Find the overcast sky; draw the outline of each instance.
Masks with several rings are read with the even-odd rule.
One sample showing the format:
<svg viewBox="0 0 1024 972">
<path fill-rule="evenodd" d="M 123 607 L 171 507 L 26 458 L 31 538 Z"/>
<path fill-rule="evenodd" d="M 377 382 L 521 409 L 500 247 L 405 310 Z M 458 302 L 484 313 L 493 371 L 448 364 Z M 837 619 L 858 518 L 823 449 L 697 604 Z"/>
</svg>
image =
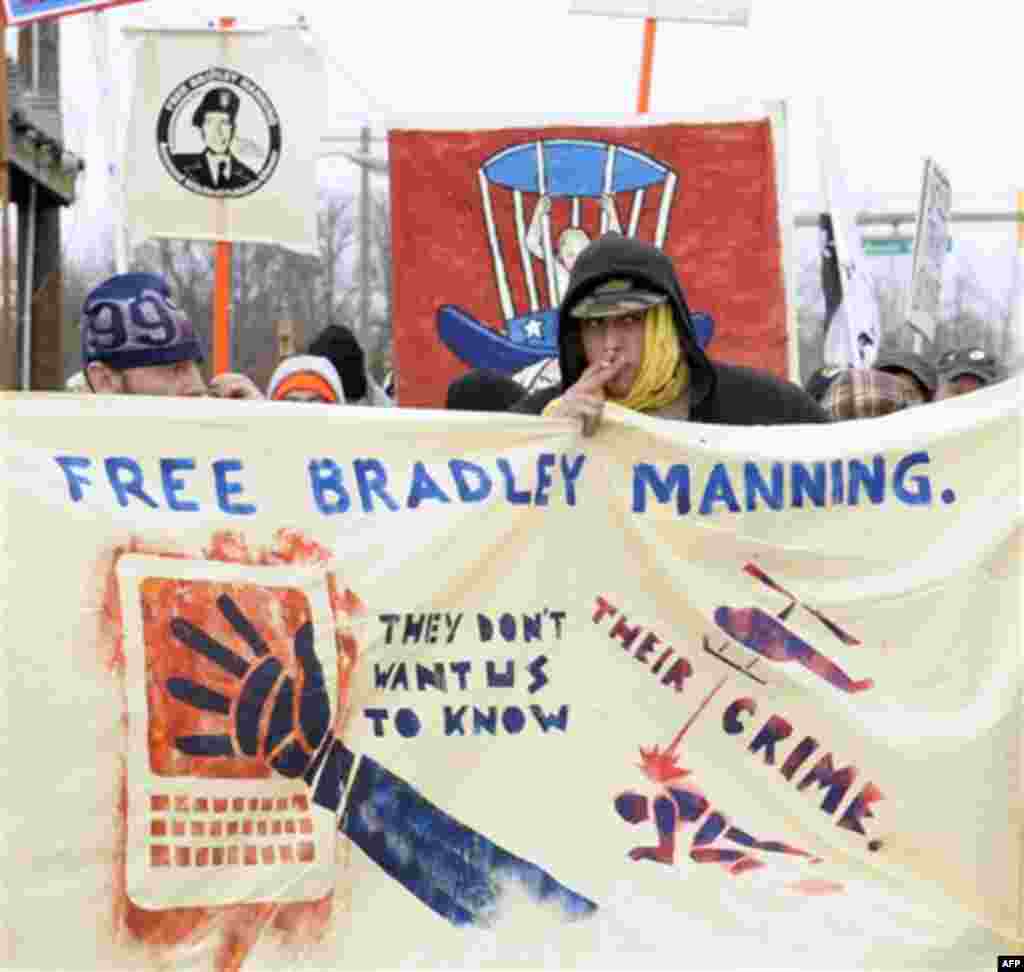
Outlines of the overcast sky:
<svg viewBox="0 0 1024 972">
<path fill-rule="evenodd" d="M 1017 189 L 1024 188 L 1024 129 L 1020 99 L 1020 40 L 1024 33 L 1024 4 L 1001 0 L 937 3 L 932 0 L 755 0 L 749 28 L 658 23 L 650 111 L 666 114 L 747 97 L 788 99 L 789 176 L 795 211 L 815 209 L 822 199 L 816 137 L 816 104 L 820 96 L 828 112 L 849 186 L 862 208 L 915 210 L 925 156 L 935 157 L 952 180 L 954 209 L 1010 209 Z M 194 24 L 233 14 L 243 23 L 292 22 L 303 13 L 328 52 L 330 79 L 328 128 L 339 128 L 361 112 L 379 107 L 400 113 L 615 113 L 635 110 L 643 28 L 642 21 L 568 14 L 569 0 L 345 0 L 274 3 L 269 0 L 225 0 L 215 9 L 176 0 L 146 0 L 102 13 L 114 39 L 114 62 L 123 77 L 131 48 L 120 38 L 120 27 L 132 23 Z M 91 93 L 97 90 L 89 37 L 91 13 L 62 20 L 62 77 L 70 146 L 82 150 L 91 164 L 80 223 L 102 194 L 103 144 L 91 121 Z M 1013 228 L 1007 224 L 957 233 L 1009 271 L 1013 255 Z M 120 93 L 125 106 L 131 94 L 124 84 Z"/>
</svg>

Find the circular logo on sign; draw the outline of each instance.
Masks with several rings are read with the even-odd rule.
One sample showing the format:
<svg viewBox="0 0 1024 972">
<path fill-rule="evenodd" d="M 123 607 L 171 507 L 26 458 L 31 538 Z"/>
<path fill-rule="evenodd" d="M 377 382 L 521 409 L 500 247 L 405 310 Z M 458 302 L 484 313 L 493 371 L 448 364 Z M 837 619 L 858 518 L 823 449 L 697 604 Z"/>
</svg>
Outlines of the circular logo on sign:
<svg viewBox="0 0 1024 972">
<path fill-rule="evenodd" d="M 176 87 L 164 102 L 157 123 L 157 148 L 162 164 L 174 180 L 188 190 L 200 195 L 232 198 L 245 196 L 257 191 L 272 177 L 281 155 L 281 127 L 278 115 L 268 96 L 254 81 L 234 70 L 211 68 L 191 76 Z"/>
</svg>

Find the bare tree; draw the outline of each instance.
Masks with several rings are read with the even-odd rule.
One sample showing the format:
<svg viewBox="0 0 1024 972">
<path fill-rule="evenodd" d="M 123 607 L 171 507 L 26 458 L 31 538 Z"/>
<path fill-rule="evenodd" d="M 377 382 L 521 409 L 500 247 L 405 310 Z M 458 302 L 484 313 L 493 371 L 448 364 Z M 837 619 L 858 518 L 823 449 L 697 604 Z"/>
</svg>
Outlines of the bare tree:
<svg viewBox="0 0 1024 972">
<path fill-rule="evenodd" d="M 346 260 L 355 242 L 355 200 L 351 194 L 321 190 L 319 194 L 318 238 L 322 271 L 321 290 L 321 317 L 324 325 L 332 320 L 345 291 L 351 286 L 351 273 L 346 268 Z"/>
<path fill-rule="evenodd" d="M 971 345 L 980 346 L 1009 362 L 1014 351 L 1012 328 L 1014 291 L 1001 301 L 987 291 L 970 265 L 962 262 L 958 271 L 944 288 L 943 302 L 933 344 L 927 353 L 935 356 L 950 348 Z M 824 312 L 820 265 L 816 258 L 802 262 L 797 274 L 797 312 L 800 341 L 801 372 L 804 380 L 822 363 Z M 883 345 L 908 350 L 914 346 L 913 334 L 905 324 L 906 281 L 891 263 L 888 271 L 876 268 L 872 276 L 874 296 L 879 312 Z"/>
</svg>

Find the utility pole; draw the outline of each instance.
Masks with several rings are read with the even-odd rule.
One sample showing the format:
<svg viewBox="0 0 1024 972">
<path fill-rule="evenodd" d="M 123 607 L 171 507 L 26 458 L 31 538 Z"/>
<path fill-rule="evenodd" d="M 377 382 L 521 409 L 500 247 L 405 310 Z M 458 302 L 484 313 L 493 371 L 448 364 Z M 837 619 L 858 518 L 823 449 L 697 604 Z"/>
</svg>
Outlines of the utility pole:
<svg viewBox="0 0 1024 972">
<path fill-rule="evenodd" d="M 370 254 L 371 250 L 370 231 L 370 191 L 368 166 L 362 165 L 360 169 L 360 257 L 359 261 L 360 271 L 360 309 L 359 320 L 360 344 L 365 344 L 369 332 L 370 291 Z M 369 157 L 371 133 L 368 125 L 361 128 L 360 141 L 360 151 L 363 156 Z"/>
<path fill-rule="evenodd" d="M 10 104 L 7 54 L 5 50 L 0 58 L 0 204 L 2 208 L 0 231 L 0 290 L 0 309 L 0 389 L 14 389 L 18 387 L 17 372 L 17 334 L 13 313 L 12 262 L 10 248 L 9 213 L 11 196 L 9 167 L 10 149 Z"/>
<path fill-rule="evenodd" d="M 64 388 L 64 372 L 61 323 L 63 298 L 61 262 L 60 200 L 37 186 L 33 180 L 27 205 L 19 205 L 18 243 L 21 284 L 19 288 L 20 386 L 23 390 L 58 390 Z M 59 79 L 59 19 L 35 22 L 18 30 L 18 59 L 22 74 L 29 84 L 24 99 L 30 116 L 42 123 L 48 134 L 59 142 L 63 139 Z"/>
</svg>

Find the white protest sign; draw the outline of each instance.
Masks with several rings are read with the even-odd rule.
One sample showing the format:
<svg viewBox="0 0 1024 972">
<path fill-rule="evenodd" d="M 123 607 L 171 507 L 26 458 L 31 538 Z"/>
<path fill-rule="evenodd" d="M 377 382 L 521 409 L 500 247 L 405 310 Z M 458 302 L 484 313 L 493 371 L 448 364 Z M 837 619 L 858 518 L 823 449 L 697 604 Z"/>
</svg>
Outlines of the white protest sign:
<svg viewBox="0 0 1024 972">
<path fill-rule="evenodd" d="M 591 14 L 624 17 L 651 18 L 696 23 L 704 23 L 733 26 L 748 26 L 751 8 L 751 0 L 664 0 L 570 0 L 570 13 Z"/>
<path fill-rule="evenodd" d="M 934 340 L 935 324 L 940 306 L 942 275 L 942 268 L 949 238 L 948 225 L 951 208 L 951 185 L 947 176 L 932 159 L 926 159 L 919 204 L 913 254 L 912 271 L 907 295 L 906 316 L 911 325 L 930 340 Z"/>
</svg>

